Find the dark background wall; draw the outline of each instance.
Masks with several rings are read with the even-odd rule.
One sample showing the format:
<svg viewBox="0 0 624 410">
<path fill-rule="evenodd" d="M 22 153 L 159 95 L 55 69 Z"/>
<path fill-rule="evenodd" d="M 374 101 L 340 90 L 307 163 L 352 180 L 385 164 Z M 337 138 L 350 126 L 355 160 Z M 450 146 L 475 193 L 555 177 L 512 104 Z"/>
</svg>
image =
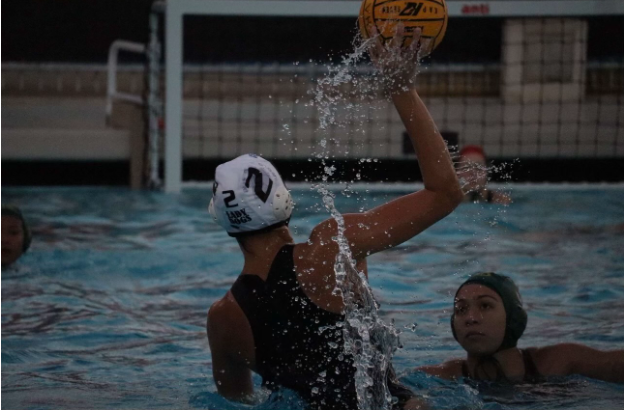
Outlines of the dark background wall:
<svg viewBox="0 0 624 410">
<path fill-rule="evenodd" d="M 102 63 L 106 61 L 108 47 L 116 38 L 146 43 L 148 36 L 148 16 L 152 0 L 2 0 L 2 62 L 57 62 Z M 352 50 L 352 41 L 356 32 L 356 18 L 304 18 L 206 17 L 188 16 L 185 21 L 185 60 L 192 62 L 230 62 L 261 61 L 265 62 L 326 61 L 332 56 L 340 56 Z M 502 18 L 456 18 L 451 20 L 445 40 L 433 56 L 434 60 L 444 62 L 497 62 L 500 58 Z M 624 17 L 590 17 L 589 60 L 621 60 L 624 53 Z"/>
<path fill-rule="evenodd" d="M 106 62 L 108 48 L 114 40 L 120 38 L 142 42 L 146 41 L 148 36 L 148 14 L 152 0 L 2 0 L 2 62 Z"/>
</svg>

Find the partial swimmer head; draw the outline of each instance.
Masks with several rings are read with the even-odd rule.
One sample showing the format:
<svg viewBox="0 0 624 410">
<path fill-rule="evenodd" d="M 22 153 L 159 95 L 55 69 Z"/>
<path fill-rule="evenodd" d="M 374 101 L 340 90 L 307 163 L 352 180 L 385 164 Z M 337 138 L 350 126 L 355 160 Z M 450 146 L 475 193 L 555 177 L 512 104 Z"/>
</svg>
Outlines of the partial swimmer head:
<svg viewBox="0 0 624 410">
<path fill-rule="evenodd" d="M 2 205 L 2 265 L 5 266 L 9 265 L 16 261 L 21 255 L 27 251 L 31 243 L 32 237 L 29 226 L 22 213 L 18 207 L 9 205 Z"/>
<path fill-rule="evenodd" d="M 481 162 L 485 164 L 486 157 L 483 148 L 477 145 L 466 145 L 459 151 L 459 156 L 477 162 Z"/>
<path fill-rule="evenodd" d="M 498 351 L 516 346 L 526 327 L 527 321 L 527 314 L 523 307 L 519 290 L 510 277 L 488 272 L 472 275 L 457 290 L 454 301 L 455 305 L 454 312 L 451 318 L 451 325 L 454 337 L 468 351 L 477 354 L 492 354 Z"/>
<path fill-rule="evenodd" d="M 246 154 L 218 166 L 215 173 L 215 180 L 213 188 L 213 197 L 209 206 L 209 211 L 214 220 L 227 231 L 230 236 L 238 237 L 247 234 L 265 231 L 288 224 L 293 208 L 293 202 L 291 196 L 278 172 L 270 162 L 254 154 Z"/>
<path fill-rule="evenodd" d="M 462 186 L 465 191 L 478 191 L 485 188 L 487 184 L 488 178 L 487 162 L 484 150 L 480 146 L 474 145 L 467 145 L 460 150 L 457 165 L 457 172 L 458 176 L 462 182 Z"/>
</svg>

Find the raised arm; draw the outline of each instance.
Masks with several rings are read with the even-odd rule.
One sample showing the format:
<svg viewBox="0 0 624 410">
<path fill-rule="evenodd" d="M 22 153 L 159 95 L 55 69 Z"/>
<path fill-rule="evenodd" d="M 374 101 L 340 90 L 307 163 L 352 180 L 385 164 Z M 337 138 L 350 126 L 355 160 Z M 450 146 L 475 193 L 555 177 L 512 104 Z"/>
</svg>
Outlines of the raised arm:
<svg viewBox="0 0 624 410">
<path fill-rule="evenodd" d="M 393 247 L 413 237 L 447 215 L 461 202 L 463 195 L 447 148 L 431 116 L 416 90 L 413 79 L 417 65 L 419 31 L 415 32 L 411 48 L 405 49 L 398 45 L 402 43 L 403 27 L 399 26 L 392 45 L 386 48 L 378 40 L 370 50 L 372 58 L 382 73 L 392 77 L 386 83 L 393 102 L 404 124 L 415 149 L 424 183 L 424 190 L 401 197 L 364 213 L 344 215 L 345 223 L 345 234 L 350 245 L 353 256 L 358 259 L 379 251 Z M 316 227 L 310 239 L 321 241 L 335 235 L 336 225 L 332 219 Z"/>
<path fill-rule="evenodd" d="M 401 117 L 414 146 L 423 178 L 424 190 L 398 198 L 362 214 L 348 215 L 345 219 L 347 226 L 346 234 L 350 241 L 354 255 L 365 256 L 397 245 L 411 238 L 452 212 L 461 201 L 463 197 L 447 148 L 427 109 L 414 88 L 405 90 L 395 90 L 392 97 L 396 108 Z"/>
</svg>

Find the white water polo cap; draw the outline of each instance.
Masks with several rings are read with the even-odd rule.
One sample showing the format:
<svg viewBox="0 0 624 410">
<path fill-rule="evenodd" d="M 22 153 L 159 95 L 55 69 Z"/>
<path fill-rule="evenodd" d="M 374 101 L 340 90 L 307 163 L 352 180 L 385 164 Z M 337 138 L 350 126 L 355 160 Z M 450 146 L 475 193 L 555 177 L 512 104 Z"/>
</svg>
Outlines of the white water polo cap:
<svg viewBox="0 0 624 410">
<path fill-rule="evenodd" d="M 270 162 L 254 154 L 246 154 L 220 165 L 216 168 L 212 199 L 209 206 L 209 211 L 214 220 L 227 231 L 230 236 L 240 236 L 248 233 L 268 230 L 288 223 L 293 209 L 293 203 L 292 198 L 278 172 Z"/>
</svg>

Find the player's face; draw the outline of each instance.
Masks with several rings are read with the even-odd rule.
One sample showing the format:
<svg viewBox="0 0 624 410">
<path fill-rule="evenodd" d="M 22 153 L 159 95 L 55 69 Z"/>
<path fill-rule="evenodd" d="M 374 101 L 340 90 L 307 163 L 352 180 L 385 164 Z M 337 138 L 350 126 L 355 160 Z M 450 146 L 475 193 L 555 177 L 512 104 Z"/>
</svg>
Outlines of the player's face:
<svg viewBox="0 0 624 410">
<path fill-rule="evenodd" d="M 12 216 L 2 216 L 1 225 L 1 243 L 2 259 L 1 261 L 3 266 L 9 265 L 17 260 L 23 254 L 24 233 L 22 223 L 19 218 Z"/>
<path fill-rule="evenodd" d="M 506 314 L 502 300 L 494 290 L 479 284 L 469 284 L 462 287 L 456 298 L 454 308 L 454 327 L 458 342 L 470 355 L 475 356 L 492 355 L 499 348 L 503 341 L 506 327 Z"/>
<path fill-rule="evenodd" d="M 480 190 L 486 188 L 488 175 L 485 157 L 481 154 L 474 152 L 470 152 L 460 157 L 458 171 L 457 173 L 459 178 L 463 180 L 462 184 L 465 191 Z"/>
</svg>

